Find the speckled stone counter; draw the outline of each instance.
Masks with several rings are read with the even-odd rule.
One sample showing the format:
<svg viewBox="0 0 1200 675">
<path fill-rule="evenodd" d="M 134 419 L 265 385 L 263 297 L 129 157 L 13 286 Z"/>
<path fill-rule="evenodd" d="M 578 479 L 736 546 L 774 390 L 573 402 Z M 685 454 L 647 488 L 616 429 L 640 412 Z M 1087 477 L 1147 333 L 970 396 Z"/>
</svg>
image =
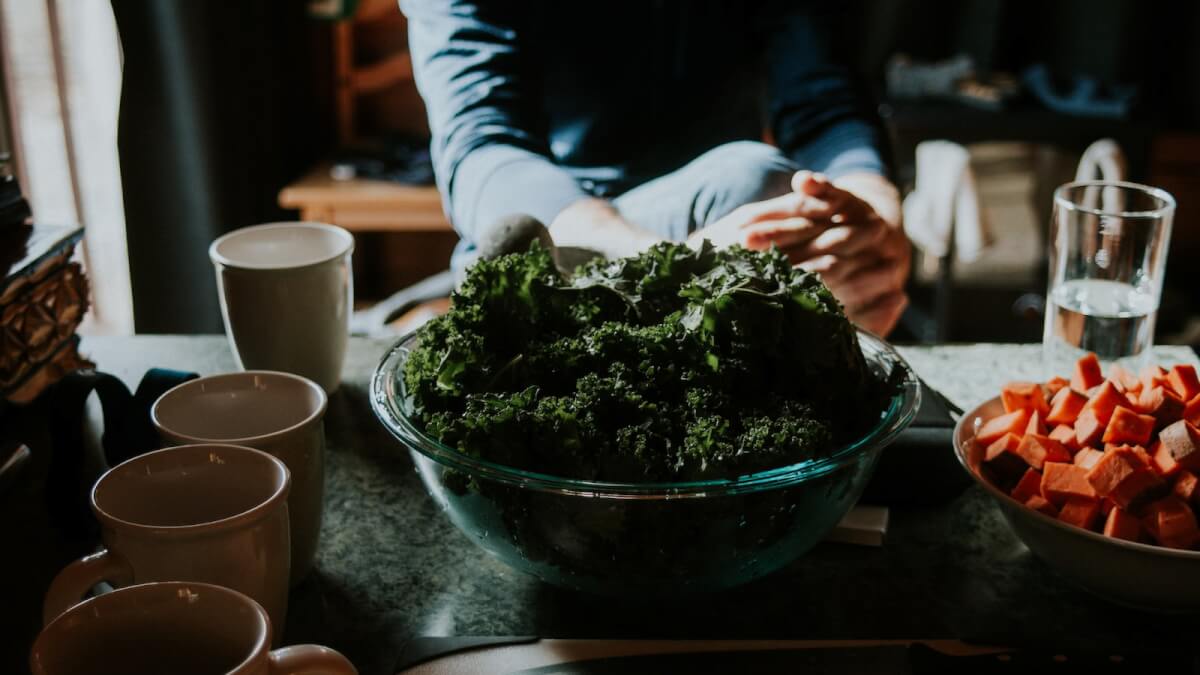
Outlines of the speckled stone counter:
<svg viewBox="0 0 1200 675">
<path fill-rule="evenodd" d="M 351 341 L 342 388 L 332 396 L 326 419 L 328 450 L 326 503 L 316 571 L 292 593 L 285 643 L 317 641 L 344 651 L 366 675 L 389 673 L 403 642 L 415 635 L 531 635 L 590 638 L 643 637 L 858 639 L 959 637 L 1001 644 L 1029 644 L 1048 639 L 1063 647 L 1078 642 L 1119 646 L 1185 645 L 1200 632 L 1200 619 L 1193 617 L 1164 620 L 1113 607 L 1074 589 L 1034 558 L 1011 533 L 984 492 L 973 487 L 951 504 L 937 509 L 893 509 L 888 541 L 882 549 L 824 543 L 784 571 L 742 589 L 668 606 L 613 601 L 558 590 L 506 568 L 469 543 L 428 499 L 407 454 L 376 421 L 367 402 L 367 382 L 388 341 Z M 1037 346 L 972 345 L 901 349 L 923 379 L 965 408 L 994 395 L 1005 380 L 1041 376 Z M 82 345 L 100 367 L 133 385 L 148 367 L 157 366 L 215 373 L 234 368 L 224 337 L 183 337 L 89 338 Z M 1169 348 L 1155 355 L 1160 362 L 1196 361 L 1189 349 Z"/>
</svg>

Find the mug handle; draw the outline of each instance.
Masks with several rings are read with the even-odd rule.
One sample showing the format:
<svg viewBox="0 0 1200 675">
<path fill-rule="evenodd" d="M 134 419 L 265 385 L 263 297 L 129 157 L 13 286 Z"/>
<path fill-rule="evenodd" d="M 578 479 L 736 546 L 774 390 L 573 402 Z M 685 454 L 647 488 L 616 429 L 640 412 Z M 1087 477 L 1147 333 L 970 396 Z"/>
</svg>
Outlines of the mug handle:
<svg viewBox="0 0 1200 675">
<path fill-rule="evenodd" d="M 48 624 L 62 613 L 79 603 L 85 594 L 99 582 L 105 581 L 115 586 L 130 585 L 133 581 L 132 568 L 124 558 L 105 549 L 68 564 L 52 581 L 46 595 L 43 607 L 43 624 Z"/>
<path fill-rule="evenodd" d="M 358 671 L 345 657 L 335 650 L 319 645 L 306 644 L 286 647 L 274 650 L 269 655 L 269 672 L 274 675 L 358 675 Z"/>
</svg>

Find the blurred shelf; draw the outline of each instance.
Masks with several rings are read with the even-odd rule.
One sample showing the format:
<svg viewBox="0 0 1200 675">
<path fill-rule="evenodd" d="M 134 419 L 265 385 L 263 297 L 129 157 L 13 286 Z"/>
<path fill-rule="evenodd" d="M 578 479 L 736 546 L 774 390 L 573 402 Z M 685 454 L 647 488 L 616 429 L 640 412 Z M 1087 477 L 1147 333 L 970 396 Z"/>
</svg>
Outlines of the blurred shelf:
<svg viewBox="0 0 1200 675">
<path fill-rule="evenodd" d="M 452 229 L 443 212 L 440 195 L 436 187 L 406 185 L 385 181 L 364 179 L 336 180 L 331 177 L 328 164 L 321 164 L 295 182 L 283 188 L 277 197 L 280 207 L 299 210 L 301 219 L 332 223 L 353 231 L 386 232 L 450 232 Z"/>
</svg>

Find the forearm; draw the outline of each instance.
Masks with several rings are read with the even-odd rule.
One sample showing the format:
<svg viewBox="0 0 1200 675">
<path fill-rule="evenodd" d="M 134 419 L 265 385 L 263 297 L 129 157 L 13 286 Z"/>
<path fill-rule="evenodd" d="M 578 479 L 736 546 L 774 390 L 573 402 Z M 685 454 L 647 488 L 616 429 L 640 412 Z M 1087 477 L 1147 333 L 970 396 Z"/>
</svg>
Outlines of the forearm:
<svg viewBox="0 0 1200 675">
<path fill-rule="evenodd" d="M 550 223 L 549 229 L 556 246 L 567 246 L 585 248 L 598 252 L 608 258 L 616 258 L 637 254 L 662 240 L 649 232 L 641 229 L 625 220 L 611 204 L 603 200 L 590 197 L 584 197 L 573 202 L 561 211 Z"/>
</svg>

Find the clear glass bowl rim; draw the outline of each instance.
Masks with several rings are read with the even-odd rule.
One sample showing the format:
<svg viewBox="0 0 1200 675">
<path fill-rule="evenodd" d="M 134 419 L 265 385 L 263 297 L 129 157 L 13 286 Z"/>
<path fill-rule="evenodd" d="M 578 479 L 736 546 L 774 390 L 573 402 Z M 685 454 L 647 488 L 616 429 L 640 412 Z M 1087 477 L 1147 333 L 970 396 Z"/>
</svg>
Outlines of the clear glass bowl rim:
<svg viewBox="0 0 1200 675">
<path fill-rule="evenodd" d="M 919 381 L 909 364 L 884 340 L 859 328 L 858 340 L 869 365 L 882 362 L 902 370 L 898 380 L 899 388 L 879 422 L 863 436 L 826 456 L 730 479 L 712 479 L 703 481 L 642 483 L 589 481 L 527 471 L 471 457 L 428 436 L 406 412 L 403 379 L 396 376 L 402 369 L 409 350 L 420 336 L 419 330 L 402 337 L 387 351 L 373 374 L 370 388 L 372 410 L 391 434 L 407 446 L 441 465 L 470 475 L 522 488 L 572 495 L 617 499 L 671 499 L 733 495 L 792 486 L 829 473 L 857 460 L 861 454 L 886 445 L 912 422 L 920 405 L 921 393 Z"/>
</svg>

